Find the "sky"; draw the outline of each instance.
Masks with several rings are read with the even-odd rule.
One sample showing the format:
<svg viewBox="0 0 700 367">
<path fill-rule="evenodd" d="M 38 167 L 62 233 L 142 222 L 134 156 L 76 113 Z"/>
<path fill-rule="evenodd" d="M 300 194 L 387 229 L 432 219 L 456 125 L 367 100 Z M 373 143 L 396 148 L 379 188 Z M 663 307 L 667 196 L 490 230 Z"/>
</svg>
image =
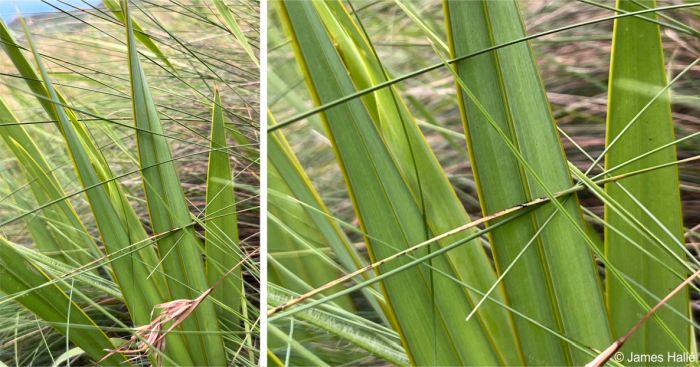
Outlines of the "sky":
<svg viewBox="0 0 700 367">
<path fill-rule="evenodd" d="M 0 17 L 7 22 L 11 21 L 16 16 L 16 8 L 18 8 L 22 14 L 26 16 L 44 12 L 54 12 L 58 10 L 40 0 L 0 0 Z M 84 2 L 80 0 L 62 0 L 67 4 L 78 6 L 85 6 Z M 55 0 L 48 0 L 51 4 L 64 9 L 70 9 L 70 7 Z"/>
</svg>

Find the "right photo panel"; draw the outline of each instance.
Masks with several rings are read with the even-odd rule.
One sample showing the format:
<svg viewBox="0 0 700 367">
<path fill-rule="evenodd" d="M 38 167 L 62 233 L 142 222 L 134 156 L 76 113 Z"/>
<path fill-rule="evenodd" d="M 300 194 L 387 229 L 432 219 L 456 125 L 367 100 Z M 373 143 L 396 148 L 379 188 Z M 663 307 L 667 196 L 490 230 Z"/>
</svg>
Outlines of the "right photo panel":
<svg viewBox="0 0 700 367">
<path fill-rule="evenodd" d="M 268 1 L 267 56 L 267 366 L 682 366 L 698 363 L 696 340 L 700 259 L 700 66 L 700 14 L 696 2 L 643 0 L 608 2 L 447 0 L 443 1 Z"/>
</svg>

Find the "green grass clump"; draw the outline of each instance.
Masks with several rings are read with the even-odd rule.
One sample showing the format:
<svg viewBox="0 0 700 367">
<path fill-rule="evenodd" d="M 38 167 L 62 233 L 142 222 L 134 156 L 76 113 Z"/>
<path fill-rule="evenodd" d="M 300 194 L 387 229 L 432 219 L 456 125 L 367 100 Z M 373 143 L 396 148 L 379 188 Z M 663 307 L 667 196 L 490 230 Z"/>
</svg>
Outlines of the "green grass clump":
<svg viewBox="0 0 700 367">
<path fill-rule="evenodd" d="M 697 17 L 687 10 L 700 5 L 619 1 L 615 6 L 593 2 L 536 4 L 511 1 L 447 1 L 439 2 L 273 2 L 270 7 L 268 96 L 271 146 L 268 200 L 270 298 L 268 358 L 269 365 L 587 365 L 628 365 L 609 358 L 619 350 L 624 356 L 694 352 L 690 293 L 698 290 L 694 281 L 667 300 L 661 300 L 696 271 L 697 255 L 686 248 L 696 232 L 697 216 L 693 211 L 697 186 L 697 128 L 688 127 L 698 110 L 683 97 L 697 93 L 690 74 L 698 61 L 693 51 L 665 52 L 695 41 Z"/>
<path fill-rule="evenodd" d="M 78 9 L 53 3 L 58 11 L 0 24 L 3 70 L 0 108 L 3 167 L 0 260 L 4 271 L 0 285 L 0 312 L 4 320 L 0 336 L 0 361 L 12 365 L 47 365 L 65 363 L 184 365 L 256 365 L 258 357 L 258 294 L 257 239 L 259 156 L 257 143 L 258 109 L 257 4 L 240 1 L 166 5 L 112 0 Z"/>
</svg>

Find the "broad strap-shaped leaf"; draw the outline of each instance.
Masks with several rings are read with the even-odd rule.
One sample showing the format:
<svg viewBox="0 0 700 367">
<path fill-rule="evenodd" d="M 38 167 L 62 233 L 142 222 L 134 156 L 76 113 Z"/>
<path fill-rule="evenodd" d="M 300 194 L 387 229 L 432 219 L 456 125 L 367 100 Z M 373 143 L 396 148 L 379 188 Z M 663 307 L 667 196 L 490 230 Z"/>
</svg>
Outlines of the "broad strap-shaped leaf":
<svg viewBox="0 0 700 367">
<path fill-rule="evenodd" d="M 363 263 L 359 255 L 339 226 L 325 215 L 328 211 L 305 174 L 284 136 L 278 133 L 269 134 L 268 145 L 268 203 L 269 218 L 268 252 L 274 260 L 269 263 L 268 272 L 270 281 L 294 292 L 303 293 L 309 290 L 288 277 L 284 270 L 290 271 L 311 287 L 318 287 L 341 276 L 341 272 L 313 251 L 322 251 L 322 247 L 329 247 L 337 257 L 342 267 L 347 271 L 352 271 L 362 266 Z M 340 305 L 349 310 L 355 309 L 349 296 L 335 301 Z M 329 294 L 341 287 L 336 287 L 329 290 Z M 286 254 L 276 258 L 275 253 Z"/>
<path fill-rule="evenodd" d="M 53 86 L 39 54 L 33 46 L 30 35 L 25 26 L 25 34 L 37 63 L 44 85 L 40 85 L 47 95 L 49 116 L 56 116 L 56 122 L 66 142 L 66 146 L 85 192 L 106 250 L 109 255 L 115 279 L 122 292 L 131 317 L 136 325 L 147 325 L 151 320 L 151 314 L 155 306 L 165 301 L 166 290 L 157 282 L 161 275 L 154 270 L 156 262 L 155 254 L 148 244 L 144 228 L 118 185 L 113 182 L 105 183 L 99 173 L 111 177 L 111 173 L 99 169 L 107 166 L 94 164 L 96 156 L 86 148 L 90 146 L 97 149 L 90 141 L 86 141 L 77 121 L 70 118 L 66 110 L 59 105 L 60 96 Z M 170 358 L 181 364 L 192 363 L 179 338 L 171 336 L 167 338 L 172 352 Z M 133 244 L 139 244 L 140 248 L 133 248 Z"/>
<path fill-rule="evenodd" d="M 221 100 L 218 90 L 215 90 L 212 118 L 210 150 L 207 177 L 205 219 L 204 224 L 205 228 L 206 270 L 209 284 L 213 285 L 221 280 L 221 284 L 213 291 L 212 296 L 236 312 L 235 314 L 218 307 L 220 317 L 226 320 L 228 326 L 233 328 L 241 322 L 238 316 L 241 307 L 242 283 L 241 266 L 236 266 L 242 258 L 239 246 L 238 224 L 234 184 L 228 150 Z"/>
<path fill-rule="evenodd" d="M 97 145 L 92 140 L 90 134 L 86 128 L 78 119 L 74 111 L 68 107 L 65 99 L 59 91 L 51 85 L 55 98 L 50 95 L 48 79 L 39 74 L 22 52 L 24 48 L 17 43 L 2 19 L 0 19 L 0 45 L 13 63 L 27 85 L 47 114 L 55 123 L 64 138 L 68 140 L 66 129 L 73 131 L 79 145 L 72 146 L 73 148 L 82 151 L 91 163 L 92 168 L 105 189 L 112 206 L 117 209 L 116 213 L 124 228 L 126 228 L 133 243 L 143 241 L 148 237 L 139 217 L 128 201 L 121 185 L 116 181 L 110 168 Z M 156 266 L 158 260 L 155 253 L 151 247 L 145 247 L 138 252 L 142 262 L 150 269 Z M 31 41 L 31 36 L 27 30 L 26 34 L 29 48 L 34 54 L 39 64 L 40 58 L 38 51 L 33 48 Z M 156 272 L 151 276 L 159 284 L 164 284 L 164 279 L 160 273 Z M 66 119 L 70 123 L 62 124 L 62 119 Z"/>
<path fill-rule="evenodd" d="M 45 241 L 39 241 L 35 242 L 38 248 L 47 251 L 68 251 L 72 254 L 69 256 L 80 264 L 87 264 L 92 258 L 91 253 L 98 258 L 102 253 L 98 246 L 93 240 L 69 201 L 63 199 L 65 194 L 51 167 L 38 146 L 22 125 L 18 125 L 17 119 L 1 98 L 0 101 L 0 124 L 8 124 L 0 127 L 0 135 L 15 156 L 27 180 L 38 205 L 43 206 L 53 203 L 39 212 L 56 227 L 52 230 L 47 229 Z M 66 263 L 68 259 L 63 256 Z"/>
<path fill-rule="evenodd" d="M 635 16 L 615 20 L 609 83 L 605 168 L 609 169 L 675 140 L 671 114 L 669 92 L 663 90 L 667 83 L 662 44 L 658 25 Z M 637 231 L 620 215 L 606 206 L 606 223 L 622 232 L 611 231 L 606 225 L 605 246 L 608 260 L 635 283 L 638 291 L 649 305 L 655 304 L 680 282 L 678 275 L 687 273 L 683 263 L 668 252 L 671 251 L 681 258 L 685 258 L 684 249 L 677 244 L 683 243 L 683 228 L 680 199 L 678 170 L 676 164 L 634 176 L 617 183 L 606 184 L 606 192 L 635 219 L 668 245 L 664 248 L 653 242 Z M 646 311 L 623 287 L 616 277 L 606 277 L 608 304 L 614 337 L 619 337 L 632 327 Z M 622 350 L 626 354 L 663 354 L 684 351 L 656 322 L 648 321 L 626 343 Z M 673 298 L 656 314 L 668 327 L 685 348 L 690 349 L 691 327 L 677 312 L 689 319 L 688 291 L 684 290 Z M 614 171 L 618 175 L 676 161 L 675 144 Z M 633 11 L 656 6 L 654 0 L 641 0 L 638 5 L 631 1 L 617 1 L 617 7 L 625 11 Z M 630 240 L 643 247 L 650 254 L 643 254 Z M 654 13 L 643 16 L 655 20 Z"/>
<path fill-rule="evenodd" d="M 49 223 L 47 219 L 41 212 L 30 214 L 33 208 L 25 193 L 17 187 L 18 176 L 14 175 L 9 172 L 0 172 L 0 179 L 6 183 L 16 204 L 16 207 L 23 217 L 23 221 L 26 225 L 26 228 L 34 243 L 34 247 L 40 251 L 50 256 L 54 259 L 64 264 L 68 264 L 72 266 L 79 266 L 82 264 L 74 260 L 77 256 L 68 252 L 73 249 L 71 247 L 63 246 L 56 241 L 51 232 Z M 78 250 L 80 255 L 84 255 L 84 252 Z"/>
<path fill-rule="evenodd" d="M 357 214 L 373 261 L 382 259 L 428 238 L 429 234 L 423 216 L 410 189 L 404 180 L 385 143 L 361 100 L 356 99 L 327 110 L 323 116 Z M 464 312 L 472 308 L 467 294 L 458 283 L 440 274 L 430 274 L 434 271 L 458 277 L 449 261 L 444 256 L 432 259 L 433 270 L 426 265 L 406 270 L 384 280 L 382 284 L 391 308 L 390 319 L 401 336 L 410 360 L 417 365 L 494 365 L 506 363 L 477 317 L 465 323 Z M 293 41 L 298 62 L 302 67 L 316 104 L 323 104 L 353 93 L 355 89 L 311 2 L 279 2 L 281 17 Z M 406 263 L 410 259 L 400 259 L 381 266 L 379 272 L 387 271 Z M 414 254 L 420 256 L 428 253 L 425 249 Z"/>
<path fill-rule="evenodd" d="M 144 188 L 152 227 L 155 234 L 168 233 L 157 240 L 164 272 L 168 274 L 167 280 L 171 296 L 177 299 L 193 299 L 209 288 L 202 258 L 202 246 L 191 224 L 192 220 L 178 177 L 167 140 L 163 135 L 163 129 L 139 59 L 127 1 L 123 0 L 121 4 L 126 20 L 126 30 L 133 111 L 135 125 L 138 130 L 136 134 Z M 213 301 L 207 298 L 181 325 L 182 330 L 195 332 L 182 334 L 195 365 L 219 366 L 226 365 L 225 353 Z"/>
<path fill-rule="evenodd" d="M 62 334 L 67 335 L 70 341 L 81 348 L 95 361 L 101 360 L 112 350 L 116 348 L 107 336 L 83 310 L 80 306 L 73 301 L 57 284 L 45 284 L 52 281 L 49 276 L 13 247 L 17 246 L 0 236 L 0 290 L 9 296 L 21 293 L 15 300 L 45 321 Z M 106 366 L 117 366 L 130 365 L 122 355 L 113 354 L 100 363 Z"/>
<path fill-rule="evenodd" d="M 519 43 L 457 63 L 458 75 L 506 136 L 502 136 L 459 87 L 459 97 L 472 164 L 477 181 L 482 211 L 487 215 L 569 187 L 573 184 L 531 49 L 527 43 Z M 587 346 L 602 349 L 609 345 L 610 335 L 600 286 L 591 254 L 584 239 L 574 226 L 581 227 L 582 221 L 577 200 L 573 197 L 562 204 L 567 213 L 558 213 L 536 239 L 537 243 L 522 256 L 504 279 L 510 305 L 541 323 Z M 445 8 L 452 56 L 464 55 L 523 37 L 525 30 L 515 1 L 446 1 Z M 528 364 L 583 364 L 589 360 L 589 356 L 567 345 L 542 328 L 516 318 L 522 351 Z M 490 237 L 499 271 L 509 266 L 546 220 L 554 207 L 548 204 L 528 215 L 493 231 Z M 504 139 L 508 139 L 532 170 L 525 170 Z"/>
<path fill-rule="evenodd" d="M 123 295 L 114 282 L 110 279 L 105 279 L 102 274 L 90 272 L 84 270 L 76 271 L 75 265 L 68 265 L 44 254 L 40 251 L 31 247 L 19 246 L 15 246 L 14 249 L 19 252 L 35 265 L 41 268 L 50 274 L 70 274 L 70 278 L 71 284 L 83 284 L 123 302 Z M 72 289 L 81 290 L 76 287 Z M 70 289 L 68 286 L 64 289 Z"/>
<path fill-rule="evenodd" d="M 366 265 L 366 263 L 335 220 L 306 174 L 288 142 L 280 131 L 268 135 L 268 255 L 268 282 L 276 284 L 296 293 L 303 293 L 338 278 L 344 273 L 353 271 Z M 361 290 L 367 301 L 380 318 L 388 325 L 385 313 L 387 305 L 380 294 L 378 287 L 368 287 Z M 356 308 L 350 296 L 344 296 L 333 301 L 346 310 L 353 312 Z M 323 295 L 329 295 L 344 288 L 343 284 L 327 290 Z M 323 247 L 327 247 L 334 253 L 332 259 L 323 252 Z M 373 274 L 363 273 L 360 279 L 369 279 Z M 274 124 L 275 118 L 268 113 L 268 123 Z M 299 331 L 294 335 L 299 336 Z"/>
<path fill-rule="evenodd" d="M 424 206 L 430 232 L 433 237 L 439 235 L 470 222 L 470 218 L 455 192 L 449 180 L 395 86 L 368 95 L 363 99 L 375 124 L 415 198 L 419 206 Z M 349 75 L 358 91 L 387 81 L 390 77 L 386 72 L 361 26 L 356 23 L 340 1 L 313 2 L 342 59 Z M 474 304 L 497 280 L 490 261 L 479 241 L 475 240 L 448 253 L 447 258 L 458 277 L 478 291 L 467 293 Z M 477 311 L 488 332 L 510 363 L 520 362 L 512 321 L 505 310 L 494 303 L 487 302 Z M 469 236 L 474 231 L 463 231 L 438 243 L 444 246 Z M 504 301 L 503 290 L 500 284 L 490 296 L 496 300 Z"/>
</svg>

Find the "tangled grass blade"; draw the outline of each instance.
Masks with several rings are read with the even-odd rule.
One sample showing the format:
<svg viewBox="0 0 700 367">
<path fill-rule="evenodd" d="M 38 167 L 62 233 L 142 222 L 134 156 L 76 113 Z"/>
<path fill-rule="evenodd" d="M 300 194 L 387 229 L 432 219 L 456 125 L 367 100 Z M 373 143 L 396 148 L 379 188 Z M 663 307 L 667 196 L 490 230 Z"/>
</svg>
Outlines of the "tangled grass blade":
<svg viewBox="0 0 700 367">
<path fill-rule="evenodd" d="M 71 120 L 64 109 L 56 106 L 60 98 L 49 78 L 41 58 L 28 37 L 29 43 L 46 87 L 48 98 L 53 103 L 51 107 L 58 119 L 57 123 L 65 139 L 71 158 L 89 201 L 99 230 L 108 253 L 118 254 L 112 262 L 115 279 L 123 291 L 127 306 L 135 322 L 140 325 L 149 323 L 153 307 L 161 302 L 164 293 L 157 283 L 157 277 L 149 277 L 151 267 L 147 266 L 154 255 L 149 248 L 138 251 L 131 251 L 134 230 L 145 239 L 145 231 L 140 224 L 136 230 L 121 214 L 130 212 L 135 214 L 117 185 L 113 183 L 112 192 L 108 190 L 110 184 L 104 184 L 98 175 L 99 167 L 92 164 L 94 155 L 86 148 L 84 137 L 85 130 L 76 129 L 77 120 Z M 183 349 L 182 341 L 176 338 L 172 338 L 174 360 L 184 363 L 192 363 L 187 350 Z M 122 204 L 115 206 L 115 200 Z M 29 34 L 25 24 L 25 34 Z M 97 149 L 91 142 L 90 146 Z"/>
<path fill-rule="evenodd" d="M 149 35 L 145 33 L 137 21 L 132 19 L 132 23 L 134 31 L 134 37 L 150 51 L 155 55 L 173 71 L 177 72 L 166 56 L 160 48 Z M 118 0 L 102 0 L 102 2 L 120 22 L 125 24 L 125 19 Z"/>
<path fill-rule="evenodd" d="M 267 158 L 269 163 L 269 212 L 276 220 L 267 221 L 271 227 L 269 245 L 270 253 L 278 252 L 300 251 L 300 255 L 289 258 L 275 259 L 270 268 L 271 281 L 295 292 L 309 291 L 308 287 L 298 287 L 301 285 L 287 282 L 283 273 L 291 270 L 308 286 L 320 286 L 338 277 L 340 268 L 331 266 L 332 262 L 321 253 L 311 253 L 320 250 L 315 248 L 327 245 L 335 253 L 344 271 L 351 271 L 366 265 L 364 260 L 326 206 L 307 175 L 289 143 L 282 133 L 269 134 Z M 367 299 L 378 314 L 383 315 L 383 300 L 378 300 L 376 294 L 367 290 L 362 290 Z M 348 310 L 355 309 L 349 296 L 337 301 Z M 276 123 L 273 115 L 268 113 L 268 121 L 272 124 Z M 286 269 L 276 269 L 277 263 Z"/>
<path fill-rule="evenodd" d="M 259 60 L 250 44 L 249 40 L 242 31 L 236 20 L 232 11 L 226 3 L 222 0 L 213 0 L 215 6 L 219 13 L 223 18 L 226 25 L 229 30 L 234 36 L 243 48 L 251 60 L 259 67 Z"/>
<path fill-rule="evenodd" d="M 332 221 L 297 202 L 297 194 L 307 200 L 310 194 L 312 201 L 308 205 L 319 205 L 319 210 L 323 210 L 322 204 L 305 185 L 303 178 L 291 163 L 288 155 L 280 149 L 278 137 L 274 137 L 269 140 L 268 156 L 270 163 L 268 176 L 269 200 L 272 204 L 269 211 L 268 223 L 269 253 L 273 259 L 269 264 L 269 281 L 297 293 L 303 293 L 314 287 L 318 287 L 340 276 L 341 272 L 319 253 L 320 247 L 328 243 L 335 251 L 338 245 L 342 246 L 340 254 L 350 253 L 343 247 L 351 247 L 349 240 Z M 338 300 L 337 303 L 349 311 L 355 309 L 349 296 Z M 276 256 L 287 252 L 290 257 Z M 289 276 L 289 272 L 294 275 L 297 281 Z M 356 267 L 351 261 L 352 269 Z"/>
<path fill-rule="evenodd" d="M 94 185 L 100 185 L 107 192 L 109 201 L 114 208 L 118 208 L 115 212 L 117 216 L 133 242 L 143 241 L 148 237 L 139 217 L 127 199 L 124 190 L 115 178 L 101 151 L 90 137 L 91 135 L 83 124 L 79 121 L 75 112 L 69 107 L 61 92 L 52 85 L 49 85 L 49 80 L 35 70 L 30 61 L 21 51 L 25 48 L 20 46 L 11 34 L 4 21 L 0 18 L 0 44 L 35 97 L 46 113 L 56 125 L 64 138 L 68 139 L 66 134 L 75 133 L 77 141 L 75 148 L 83 152 L 91 163 L 91 169 L 99 180 L 94 181 Z M 156 255 L 152 248 L 146 247 L 137 252 L 142 262 L 150 269 L 154 268 L 158 262 Z M 24 26 L 29 47 L 40 66 L 41 56 L 31 42 L 32 38 Z M 159 273 L 155 273 L 152 277 L 159 284 L 164 284 L 164 277 Z M 55 94 L 55 99 L 50 95 L 49 86 Z M 57 200 L 66 196 L 52 197 Z M 62 120 L 69 121 L 63 124 Z M 74 163 L 78 172 L 77 163 Z"/>
<path fill-rule="evenodd" d="M 270 29 L 268 100 L 270 105 L 269 234 L 276 249 L 269 254 L 274 289 L 268 319 L 275 327 L 269 335 L 280 342 L 268 351 L 270 365 L 381 363 L 422 365 L 625 365 L 651 364 L 643 358 L 694 354 L 692 297 L 697 291 L 698 254 L 696 213 L 681 211 L 679 191 L 690 209 L 695 207 L 697 149 L 695 83 L 690 74 L 699 64 L 693 43 L 695 18 L 688 10 L 700 2 L 658 6 L 653 0 L 617 1 L 617 8 L 595 1 L 540 3 L 512 1 L 447 0 L 416 5 L 403 1 L 277 1 Z M 343 234 L 353 242 L 360 259 L 367 254 L 370 264 L 339 276 L 321 269 L 320 264 L 346 271 L 358 265 L 347 260 L 355 253 L 336 243 Z M 350 332 L 370 330 L 387 338 L 369 347 L 364 339 L 337 332 L 334 318 L 346 320 Z M 378 283 L 386 301 L 385 320 L 359 295 Z M 321 229 L 313 215 L 340 224 L 340 236 Z M 408 362 L 389 352 L 392 340 L 400 340 Z M 310 270 L 332 280 L 320 285 L 305 281 Z M 341 306 L 349 299 L 362 314 L 353 319 Z M 455 80 L 458 104 L 444 87 Z M 612 38 L 612 64 L 604 56 Z M 458 106 L 464 131 L 454 123 Z M 469 213 L 481 211 L 480 219 L 470 222 Z M 615 21 L 613 33 L 600 32 Z M 372 354 L 357 358 L 352 350 Z M 601 123 L 607 107 L 607 130 Z M 316 311 L 332 319 L 313 318 Z M 277 124 L 271 115 L 287 117 Z M 663 53 L 674 56 L 665 65 Z M 684 236 L 683 219 L 690 220 Z M 674 75 L 668 85 L 664 73 Z M 363 272 L 375 272 L 362 280 Z"/>
</svg>

